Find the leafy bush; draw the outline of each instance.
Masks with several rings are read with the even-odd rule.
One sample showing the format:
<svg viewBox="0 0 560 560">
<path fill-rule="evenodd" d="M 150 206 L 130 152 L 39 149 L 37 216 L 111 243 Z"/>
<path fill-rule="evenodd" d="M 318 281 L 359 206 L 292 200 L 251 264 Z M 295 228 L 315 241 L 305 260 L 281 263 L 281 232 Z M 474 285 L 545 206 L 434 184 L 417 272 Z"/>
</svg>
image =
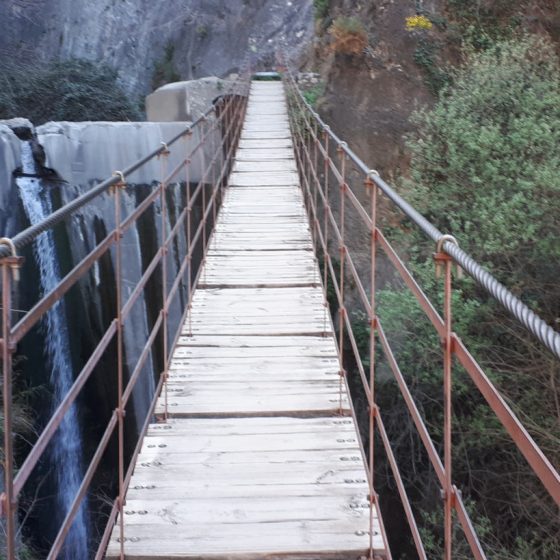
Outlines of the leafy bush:
<svg viewBox="0 0 560 560">
<path fill-rule="evenodd" d="M 553 325 L 560 311 L 560 286 L 557 281 L 560 258 L 560 154 L 560 66 L 552 45 L 541 39 L 527 37 L 496 43 L 485 52 L 469 53 L 465 65 L 455 73 L 453 84 L 444 88 L 434 108 L 416 114 L 417 133 L 410 139 L 412 180 L 406 183 L 407 198 L 441 230 L 455 235 L 462 246 L 497 275 L 508 287 Z M 513 558 L 552 560 L 559 557 L 560 541 L 552 502 L 463 370 L 455 366 L 453 386 L 454 430 L 454 478 L 473 503 L 474 523 L 484 529 L 481 536 L 490 556 L 501 560 Z M 560 393 L 558 362 L 469 279 L 454 280 L 454 329 L 483 365 L 553 464 L 560 464 L 560 426 L 558 422 Z M 436 336 L 409 292 L 393 288 L 379 294 L 379 314 L 386 330 L 398 341 L 396 353 L 403 371 L 432 432 L 437 447 L 441 446 L 441 354 Z M 419 234 L 410 242 L 411 232 L 407 232 L 407 253 L 416 277 L 440 308 L 442 287 L 434 280 L 433 246 Z M 417 433 L 408 423 L 409 434 L 403 433 L 402 402 L 388 381 L 377 392 L 395 441 L 415 441 L 420 448 Z M 410 482 L 424 508 L 432 512 L 438 503 L 424 486 L 431 469 L 416 460 L 402 443 L 396 452 L 405 472 L 412 473 Z M 430 557 L 441 557 L 441 535 L 434 526 Z M 453 555 L 459 559 L 470 557 L 461 544 Z M 396 228 L 391 235 L 398 242 L 403 232 Z"/>
<path fill-rule="evenodd" d="M 180 81 L 180 76 L 176 70 L 174 61 L 175 51 L 175 46 L 170 41 L 165 48 L 163 58 L 155 63 L 154 68 L 154 72 L 152 78 L 152 87 L 154 90 L 168 83 Z M 205 34 L 199 33 L 199 38 L 204 39 L 208 33 L 206 26 L 199 26 L 196 33 L 198 33 L 198 29 L 206 29 Z"/>
<path fill-rule="evenodd" d="M 450 79 L 449 73 L 437 63 L 437 43 L 424 37 L 419 39 L 417 46 L 414 53 L 414 61 L 424 72 L 425 77 L 424 79 L 425 83 L 432 93 L 436 95 L 449 83 Z"/>
<path fill-rule="evenodd" d="M 449 16 L 455 22 L 453 27 L 457 27 L 457 34 L 461 41 L 480 50 L 492 47 L 495 41 L 511 37 L 519 29 L 521 21 L 521 15 L 528 6 L 528 0 L 486 0 L 482 2 L 478 0 L 449 0 L 448 5 Z"/>
<path fill-rule="evenodd" d="M 361 55 L 368 44 L 368 38 L 366 30 L 362 23 L 356 17 L 337 17 L 334 21 L 329 31 L 333 39 L 332 47 L 335 52 L 350 55 Z"/>
<path fill-rule="evenodd" d="M 303 97 L 313 108 L 317 108 L 317 104 L 320 98 L 324 95 L 325 91 L 325 83 L 318 83 L 303 91 Z"/>
<path fill-rule="evenodd" d="M 471 55 L 467 65 L 457 73 L 453 87 L 445 90 L 434 110 L 417 114 L 416 121 L 420 128 L 420 134 L 410 142 L 413 158 L 413 177 L 417 186 L 410 192 L 418 206 L 445 229 L 473 240 L 473 249 L 482 259 L 505 272 L 510 281 L 512 272 L 519 281 L 528 273 L 525 265 L 510 271 L 512 258 L 516 258 L 516 265 L 531 263 L 540 278 L 549 278 L 548 260 L 552 257 L 560 257 L 560 247 L 555 242 L 560 232 L 556 217 L 560 211 L 560 161 L 557 150 L 560 140 L 560 73 L 553 47 L 539 39 L 524 39 L 499 43 L 484 53 Z"/>
<path fill-rule="evenodd" d="M 52 62 L 45 65 L 34 63 L 17 64 L 11 61 L 0 61 L 0 118 L 26 117 L 38 125 L 50 120 L 69 121 L 104 120 L 114 121 L 123 120 L 139 120 L 142 116 L 119 85 L 117 72 L 107 66 L 75 59 L 70 61 Z"/>
<path fill-rule="evenodd" d="M 315 11 L 315 17 L 318 19 L 322 19 L 328 16 L 329 10 L 329 0 L 314 0 L 313 3 Z"/>
</svg>

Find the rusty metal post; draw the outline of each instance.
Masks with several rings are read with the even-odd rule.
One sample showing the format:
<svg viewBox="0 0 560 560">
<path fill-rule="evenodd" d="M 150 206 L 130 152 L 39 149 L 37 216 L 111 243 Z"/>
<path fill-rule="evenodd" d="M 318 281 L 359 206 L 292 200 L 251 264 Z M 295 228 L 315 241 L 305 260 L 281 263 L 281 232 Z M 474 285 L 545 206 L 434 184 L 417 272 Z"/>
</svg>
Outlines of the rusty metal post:
<svg viewBox="0 0 560 560">
<path fill-rule="evenodd" d="M 123 332 L 124 328 L 122 316 L 122 242 L 123 234 L 121 224 L 121 191 L 127 186 L 122 172 L 117 171 L 113 174 L 121 179 L 112 188 L 112 193 L 114 197 L 115 237 L 115 292 L 117 312 L 117 407 L 116 412 L 118 420 L 118 487 L 119 491 L 117 501 L 119 520 L 120 559 L 124 560 L 125 556 L 124 549 L 124 504 L 125 500 L 124 469 L 124 423 L 125 411 L 123 405 L 123 391 L 124 387 L 123 372 Z"/>
<path fill-rule="evenodd" d="M 315 190 L 313 200 L 315 207 L 315 213 L 319 209 L 318 205 L 319 195 L 319 183 L 318 185 L 319 177 L 319 125 L 315 119 L 313 122 L 314 126 L 313 135 L 313 169 L 317 178 L 317 182 L 315 185 Z M 319 236 L 319 216 L 313 215 L 313 236 L 316 241 Z"/>
<path fill-rule="evenodd" d="M 339 309 L 339 346 L 340 374 L 339 389 L 339 412 L 342 416 L 342 395 L 346 371 L 344 365 L 344 330 L 346 314 L 344 292 L 345 286 L 344 282 L 346 249 L 345 240 L 345 205 L 347 184 L 346 183 L 346 154 L 343 148 L 346 144 L 342 141 L 337 148 L 337 152 L 339 156 L 341 165 L 341 177 L 339 185 L 340 201 L 340 243 L 339 247 L 340 261 L 339 294 L 340 292 Z"/>
<path fill-rule="evenodd" d="M 207 231 L 206 212 L 207 196 L 206 189 L 207 179 L 208 181 L 206 163 L 206 159 L 204 151 L 207 143 L 208 127 L 208 121 L 206 117 L 201 124 L 201 146 L 199 151 L 200 157 L 201 173 L 202 195 L 202 249 L 200 266 L 202 269 L 204 276 L 204 281 L 206 281 L 206 268 L 205 264 L 206 258 Z"/>
<path fill-rule="evenodd" d="M 329 142 L 330 135 L 328 129 L 325 129 L 323 134 L 324 140 L 324 146 L 325 154 L 323 158 L 324 162 L 324 200 L 323 217 L 324 221 L 323 226 L 324 247 L 323 260 L 323 269 L 324 307 L 324 327 L 325 333 L 330 312 L 328 298 L 329 263 L 330 256 L 328 246 L 329 241 L 328 237 L 329 229 L 328 224 L 330 211 L 329 192 L 330 163 Z"/>
<path fill-rule="evenodd" d="M 444 464 L 446 480 L 445 499 L 445 552 L 446 560 L 452 560 L 452 520 L 453 498 L 452 467 L 452 353 L 451 323 L 452 321 L 451 310 L 451 292 L 452 288 L 451 275 L 451 257 L 445 260 L 445 280 L 444 311 L 445 333 L 444 370 Z"/>
<path fill-rule="evenodd" d="M 442 340 L 443 354 L 443 399 L 444 421 L 443 437 L 444 455 L 444 465 L 445 485 L 443 489 L 444 509 L 444 560 L 452 560 L 452 532 L 454 501 L 454 491 L 452 479 L 452 350 L 453 339 L 452 334 L 452 312 L 451 308 L 452 286 L 452 258 L 442 250 L 443 243 L 447 241 L 456 242 L 452 236 L 445 235 L 438 241 L 434 257 L 436 264 L 436 276 L 440 276 L 442 266 L 444 270 L 444 306 L 443 310 L 444 320 L 444 335 Z"/>
<path fill-rule="evenodd" d="M 214 106 L 214 115 L 212 119 L 211 134 L 210 140 L 211 148 L 211 175 L 212 191 L 217 188 L 216 181 L 217 169 L 219 145 L 217 142 L 218 138 L 220 120 Z M 217 214 L 218 194 L 212 201 L 212 227 L 214 227 L 217 219 Z"/>
<path fill-rule="evenodd" d="M 163 360 L 163 369 L 161 374 L 164 397 L 164 422 L 168 421 L 168 385 L 167 381 L 168 377 L 168 313 L 167 290 L 167 259 L 168 249 L 166 241 L 167 225 L 167 217 L 166 182 L 169 156 L 170 152 L 166 143 L 162 143 L 164 149 L 159 155 L 161 170 L 160 195 L 161 211 L 161 237 L 162 241 L 161 250 L 162 293 L 162 308 L 161 312 L 162 316 Z"/>
<path fill-rule="evenodd" d="M 6 551 L 8 560 L 16 560 L 16 524 L 17 502 L 14 495 L 13 481 L 14 471 L 13 442 L 12 379 L 12 349 L 10 340 L 12 299 L 11 294 L 12 285 L 9 259 L 3 259 L 2 264 L 2 349 L 3 384 L 4 427 L 4 492 L 1 497 L 1 515 L 6 518 Z"/>
<path fill-rule="evenodd" d="M 369 319 L 370 336 L 369 345 L 369 380 L 372 406 L 370 407 L 369 422 L 369 462 L 370 494 L 369 499 L 370 509 L 370 558 L 373 554 L 373 535 L 374 507 L 376 500 L 374 489 L 374 454 L 375 432 L 375 423 L 377 411 L 375 395 L 375 338 L 377 325 L 376 308 L 376 268 L 377 217 L 377 187 L 375 183 L 371 178 L 371 174 L 379 174 L 374 169 L 366 177 L 365 183 L 370 195 L 370 215 L 372 224 L 370 234 L 370 303 L 371 313 Z"/>
<path fill-rule="evenodd" d="M 318 123 L 314 120 L 313 143 L 314 152 L 313 155 L 313 168 L 315 179 L 314 183 L 313 220 L 313 234 L 314 250 L 315 270 L 318 270 L 318 260 L 320 237 L 320 223 L 318 214 L 319 210 L 318 203 L 319 199 L 320 181 L 318 161 L 319 145 L 320 142 L 319 137 L 319 132 Z"/>
<path fill-rule="evenodd" d="M 192 235 L 192 212 L 191 199 L 190 176 L 190 169 L 191 161 L 188 157 L 188 152 L 186 148 L 185 170 L 186 184 L 187 223 L 187 239 L 186 243 L 187 259 L 187 298 L 188 336 L 192 336 L 192 261 L 192 249 L 191 245 Z M 186 137 L 186 146 L 188 146 L 188 141 L 192 136 L 192 130 Z"/>
</svg>

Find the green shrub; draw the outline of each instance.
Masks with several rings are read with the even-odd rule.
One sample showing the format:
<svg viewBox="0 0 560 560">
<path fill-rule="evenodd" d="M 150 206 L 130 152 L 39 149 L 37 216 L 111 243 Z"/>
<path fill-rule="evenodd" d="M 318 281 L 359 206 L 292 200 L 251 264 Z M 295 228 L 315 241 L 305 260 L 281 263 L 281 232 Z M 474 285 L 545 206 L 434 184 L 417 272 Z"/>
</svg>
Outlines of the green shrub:
<svg viewBox="0 0 560 560">
<path fill-rule="evenodd" d="M 318 19 L 322 19 L 326 18 L 329 12 L 329 0 L 314 0 L 313 3 L 315 11 L 315 17 Z"/>
<path fill-rule="evenodd" d="M 419 40 L 414 53 L 414 62 L 424 71 L 425 83 L 432 93 L 437 95 L 442 88 L 449 84 L 450 78 L 449 73 L 439 65 L 437 58 L 437 44 L 432 40 L 422 37 Z"/>
<path fill-rule="evenodd" d="M 480 50 L 492 47 L 494 41 L 511 37 L 521 24 L 521 15 L 528 5 L 528 0 L 486 0 L 482 2 L 478 0 L 448 0 L 449 16 L 455 21 L 458 27 L 458 32 L 463 42 Z"/>
<path fill-rule="evenodd" d="M 17 64 L 10 61 L 0 61 L 0 118 L 26 117 L 38 125 L 50 120 L 64 121 L 108 120 L 112 121 L 141 119 L 141 114 L 119 85 L 117 72 L 107 66 L 74 59 L 69 61 L 53 62 L 45 65 L 36 63 Z"/>
<path fill-rule="evenodd" d="M 154 90 L 168 83 L 179 82 L 181 78 L 175 68 L 174 55 L 175 57 L 175 47 L 172 42 L 168 42 L 164 50 L 163 58 L 157 61 L 154 66 L 154 72 L 152 78 L 152 89 Z M 200 26 L 199 29 L 206 29 L 206 34 L 199 34 L 200 38 L 203 39 L 207 36 L 207 30 L 205 26 Z"/>
<path fill-rule="evenodd" d="M 454 77 L 453 84 L 443 89 L 434 108 L 416 114 L 417 133 L 410 139 L 412 179 L 404 184 L 408 200 L 445 233 L 453 233 L 463 247 L 553 325 L 560 308 L 560 286 L 557 281 L 560 258 L 560 153 L 560 67 L 553 46 L 541 39 L 525 37 L 514 41 L 500 41 L 482 52 L 471 52 Z M 551 514 L 555 507 L 464 371 L 455 366 L 453 387 L 454 431 L 454 478 L 460 488 L 476 502 L 475 524 L 485 528 L 481 537 L 491 558 L 557 559 L 560 542 Z M 560 463 L 558 409 L 560 390 L 557 361 L 501 308 L 468 278 L 454 281 L 453 327 L 482 364 L 554 465 Z M 398 341 L 396 354 L 438 448 L 441 444 L 442 355 L 435 334 L 409 292 L 393 288 L 379 293 L 379 314 L 387 332 Z M 407 231 L 407 257 L 417 279 L 441 310 L 442 285 L 434 280 L 433 244 L 420 235 Z M 377 392 L 394 440 L 419 442 L 415 429 L 403 434 L 402 403 L 394 386 L 387 382 Z M 421 505 L 431 512 L 440 505 L 421 488 L 431 472 L 427 464 L 415 463 L 409 448 L 401 445 L 395 451 L 418 494 Z M 441 533 L 433 526 L 430 557 L 441 557 Z M 401 244 L 404 233 L 398 229 L 388 233 Z M 470 557 L 460 545 L 453 558 Z"/>
<path fill-rule="evenodd" d="M 410 192 L 416 203 L 445 229 L 474 240 L 473 249 L 481 259 L 501 269 L 507 267 L 506 278 L 513 271 L 517 279 L 529 272 L 523 267 L 510 271 L 511 259 L 515 257 L 520 266 L 525 258 L 542 273 L 548 275 L 548 259 L 560 256 L 560 247 L 554 242 L 560 231 L 555 217 L 560 213 L 560 160 L 557 149 L 560 142 L 560 73 L 553 47 L 541 40 L 527 39 L 501 42 L 485 52 L 471 55 L 466 66 L 457 72 L 453 87 L 444 90 L 434 110 L 417 114 L 416 119 L 421 133 L 409 143 L 413 156 L 413 177 L 417 186 Z"/>
<path fill-rule="evenodd" d="M 318 83 L 303 91 L 303 96 L 306 101 L 315 109 L 319 100 L 325 93 L 325 83 Z"/>
</svg>

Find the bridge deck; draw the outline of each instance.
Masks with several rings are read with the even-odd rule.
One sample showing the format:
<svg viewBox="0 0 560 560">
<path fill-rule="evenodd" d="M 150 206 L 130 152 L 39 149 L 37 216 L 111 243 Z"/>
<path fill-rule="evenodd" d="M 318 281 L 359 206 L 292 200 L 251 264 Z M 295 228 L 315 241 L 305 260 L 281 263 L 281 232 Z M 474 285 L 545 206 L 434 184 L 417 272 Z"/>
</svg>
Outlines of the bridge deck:
<svg viewBox="0 0 560 560">
<path fill-rule="evenodd" d="M 174 352 L 168 386 L 170 420 L 165 424 L 150 425 L 127 495 L 125 510 L 126 559 L 158 559 L 357 558 L 368 553 L 370 524 L 366 474 L 345 390 L 340 398 L 337 354 L 330 317 L 323 303 L 320 281 L 296 170 L 283 88 L 279 82 L 253 82 L 242 137 L 228 188 L 190 315 Z M 383 555 L 384 547 L 376 517 L 372 527 L 375 551 Z M 115 528 L 106 557 L 117 558 L 119 553 L 118 532 Z M 161 414 L 164 402 L 160 402 L 156 413 Z"/>
</svg>

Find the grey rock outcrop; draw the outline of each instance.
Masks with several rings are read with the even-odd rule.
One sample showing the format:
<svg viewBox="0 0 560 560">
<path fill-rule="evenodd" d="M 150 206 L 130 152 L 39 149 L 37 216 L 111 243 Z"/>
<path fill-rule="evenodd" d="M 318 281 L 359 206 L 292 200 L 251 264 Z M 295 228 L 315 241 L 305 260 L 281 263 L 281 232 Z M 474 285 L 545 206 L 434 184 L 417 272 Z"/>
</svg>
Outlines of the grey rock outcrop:
<svg viewBox="0 0 560 560">
<path fill-rule="evenodd" d="M 129 92 L 146 93 L 150 91 L 156 62 L 165 60 L 167 47 L 172 46 L 174 69 L 185 80 L 211 75 L 222 77 L 238 70 L 247 52 L 263 63 L 273 60 L 278 49 L 286 48 L 291 55 L 297 56 L 312 38 L 314 22 L 312 0 L 168 0 L 164 2 L 149 0 L 42 0 L 3 0 L 0 4 L 0 53 L 11 51 L 16 59 L 26 53 L 40 60 L 80 58 L 104 62 L 119 70 L 124 86 Z"/>
<path fill-rule="evenodd" d="M 197 80 L 177 82 L 164 85 L 146 97 L 146 108 L 147 120 L 155 122 L 184 121 L 194 121 L 206 111 L 213 100 L 230 89 L 231 82 L 214 77 L 208 77 Z"/>
</svg>

